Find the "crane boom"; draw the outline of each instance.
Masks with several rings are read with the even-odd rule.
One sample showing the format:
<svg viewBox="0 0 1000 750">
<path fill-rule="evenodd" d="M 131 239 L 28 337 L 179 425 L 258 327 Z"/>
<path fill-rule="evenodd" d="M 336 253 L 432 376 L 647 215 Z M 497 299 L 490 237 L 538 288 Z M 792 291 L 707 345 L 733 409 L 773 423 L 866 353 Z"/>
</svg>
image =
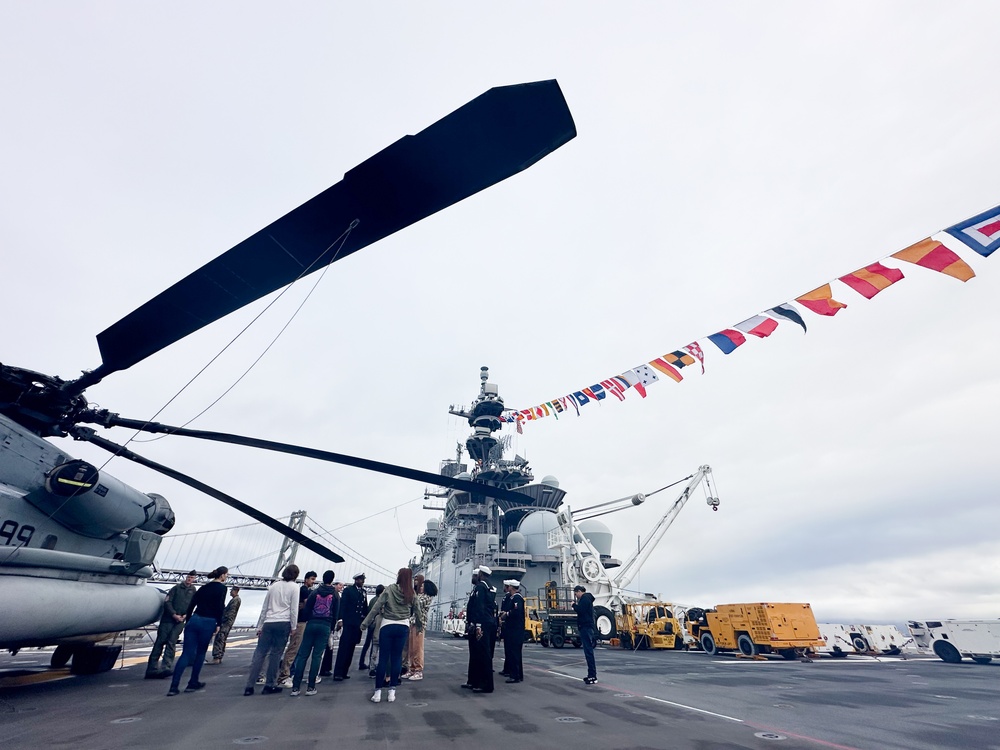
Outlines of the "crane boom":
<svg viewBox="0 0 1000 750">
<path fill-rule="evenodd" d="M 711 468 L 707 465 L 702 465 L 692 476 L 675 501 L 641 543 L 638 548 L 623 564 L 612 580 L 618 589 L 625 589 L 633 580 L 647 559 L 686 504 L 692 493 L 703 480 L 707 490 L 707 502 L 715 511 L 720 502 L 713 492 L 711 481 Z"/>
</svg>

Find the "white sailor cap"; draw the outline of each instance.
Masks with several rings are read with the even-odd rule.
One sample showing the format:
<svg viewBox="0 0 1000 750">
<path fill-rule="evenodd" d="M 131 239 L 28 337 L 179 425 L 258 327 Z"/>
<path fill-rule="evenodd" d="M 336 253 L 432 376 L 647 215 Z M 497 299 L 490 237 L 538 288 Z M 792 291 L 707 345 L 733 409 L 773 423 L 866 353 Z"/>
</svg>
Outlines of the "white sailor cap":
<svg viewBox="0 0 1000 750">
<path fill-rule="evenodd" d="M 515 579 L 509 579 L 505 580 L 503 585 L 518 588 L 520 587 L 520 582 Z"/>
<path fill-rule="evenodd" d="M 492 575 L 492 569 L 484 565 L 485 566 L 479 566 L 475 571 L 487 576 Z"/>
</svg>

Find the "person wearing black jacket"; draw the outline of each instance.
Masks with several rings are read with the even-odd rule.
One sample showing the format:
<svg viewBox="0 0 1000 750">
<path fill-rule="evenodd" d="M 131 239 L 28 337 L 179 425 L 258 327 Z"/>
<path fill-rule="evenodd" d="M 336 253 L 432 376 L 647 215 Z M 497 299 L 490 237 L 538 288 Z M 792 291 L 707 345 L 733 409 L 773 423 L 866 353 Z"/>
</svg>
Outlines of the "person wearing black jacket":
<svg viewBox="0 0 1000 750">
<path fill-rule="evenodd" d="M 499 619 L 500 635 L 504 642 L 504 659 L 503 666 L 499 674 L 505 677 L 509 677 L 509 650 L 506 635 L 506 623 L 507 615 L 510 609 L 511 595 L 510 580 L 506 580 L 503 585 L 504 591 L 504 595 L 499 606 Z"/>
<path fill-rule="evenodd" d="M 317 674 L 333 625 L 338 620 L 340 597 L 333 582 L 335 576 L 334 571 L 328 570 L 323 573 L 322 583 L 316 591 L 310 593 L 304 605 L 302 614 L 305 618 L 305 626 L 303 635 L 292 670 L 292 697 L 299 695 L 302 679 L 305 672 L 307 660 L 311 658 L 306 691 L 307 696 L 316 694 Z"/>
<path fill-rule="evenodd" d="M 228 576 L 228 567 L 221 566 L 209 574 L 212 580 L 196 592 L 189 605 L 186 614 L 187 623 L 184 633 L 184 642 L 182 654 L 173 672 L 171 685 L 167 695 L 173 696 L 178 694 L 181 677 L 188 666 L 192 666 L 192 673 L 185 692 L 193 692 L 204 688 L 206 684 L 198 680 L 207 650 L 215 635 L 221 627 L 225 609 L 226 588 L 225 583 Z"/>
<path fill-rule="evenodd" d="M 342 624 L 342 631 L 333 672 L 333 681 L 339 681 L 350 678 L 349 672 L 352 664 L 355 648 L 361 640 L 361 624 L 368 613 L 368 601 L 364 586 L 366 575 L 361 573 L 354 577 L 354 585 L 344 590 L 341 596 L 339 620 Z"/>
<path fill-rule="evenodd" d="M 586 591 L 585 586 L 577 585 L 574 589 L 574 595 L 576 602 L 572 605 L 577 614 L 577 622 L 587 665 L 588 674 L 584 679 L 585 683 L 589 685 L 597 682 L 597 676 L 594 652 L 597 640 L 597 632 L 594 611 L 594 596 Z"/>
<path fill-rule="evenodd" d="M 490 649 L 491 645 L 490 633 L 496 631 L 496 620 L 494 616 L 495 599 L 487 580 L 492 572 L 487 566 L 480 566 L 474 578 L 475 582 L 467 611 L 468 635 L 470 642 L 470 654 L 469 685 L 474 692 L 492 693 L 494 689 L 492 662 Z"/>
<path fill-rule="evenodd" d="M 520 582 L 511 578 L 506 584 L 510 592 L 510 597 L 502 624 L 504 645 L 507 683 L 518 683 L 523 681 L 522 651 L 525 629 L 525 604 L 524 599 L 519 590 Z"/>
</svg>

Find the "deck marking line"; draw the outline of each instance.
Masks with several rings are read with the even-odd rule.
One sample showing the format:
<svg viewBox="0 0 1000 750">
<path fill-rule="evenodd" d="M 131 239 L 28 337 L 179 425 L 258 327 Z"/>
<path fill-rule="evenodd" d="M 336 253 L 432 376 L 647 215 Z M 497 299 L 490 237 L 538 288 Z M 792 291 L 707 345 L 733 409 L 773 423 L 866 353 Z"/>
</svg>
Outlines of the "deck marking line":
<svg viewBox="0 0 1000 750">
<path fill-rule="evenodd" d="M 740 723 L 744 723 L 744 720 L 737 718 L 686 705 L 647 695 L 648 696 L 642 696 L 648 699 L 680 708 L 697 712 L 721 718 Z"/>
<path fill-rule="evenodd" d="M 570 679 L 578 680 L 581 678 L 568 675 L 554 671 L 550 670 L 544 670 L 548 673 L 558 676 Z"/>
</svg>

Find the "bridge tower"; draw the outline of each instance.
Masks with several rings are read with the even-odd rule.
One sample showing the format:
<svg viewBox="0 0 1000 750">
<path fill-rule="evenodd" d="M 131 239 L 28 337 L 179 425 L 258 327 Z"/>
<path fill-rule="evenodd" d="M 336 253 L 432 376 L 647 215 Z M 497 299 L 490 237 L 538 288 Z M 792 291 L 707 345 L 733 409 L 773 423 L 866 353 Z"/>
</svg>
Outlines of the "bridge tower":
<svg viewBox="0 0 1000 750">
<path fill-rule="evenodd" d="M 279 579 L 282 571 L 287 565 L 294 563 L 297 552 L 299 548 L 299 544 L 284 536 L 281 548 L 279 552 L 273 574 L 274 579 Z M 293 529 L 297 531 L 302 532 L 307 514 L 306 511 L 300 510 L 291 514 L 288 525 Z"/>
</svg>

